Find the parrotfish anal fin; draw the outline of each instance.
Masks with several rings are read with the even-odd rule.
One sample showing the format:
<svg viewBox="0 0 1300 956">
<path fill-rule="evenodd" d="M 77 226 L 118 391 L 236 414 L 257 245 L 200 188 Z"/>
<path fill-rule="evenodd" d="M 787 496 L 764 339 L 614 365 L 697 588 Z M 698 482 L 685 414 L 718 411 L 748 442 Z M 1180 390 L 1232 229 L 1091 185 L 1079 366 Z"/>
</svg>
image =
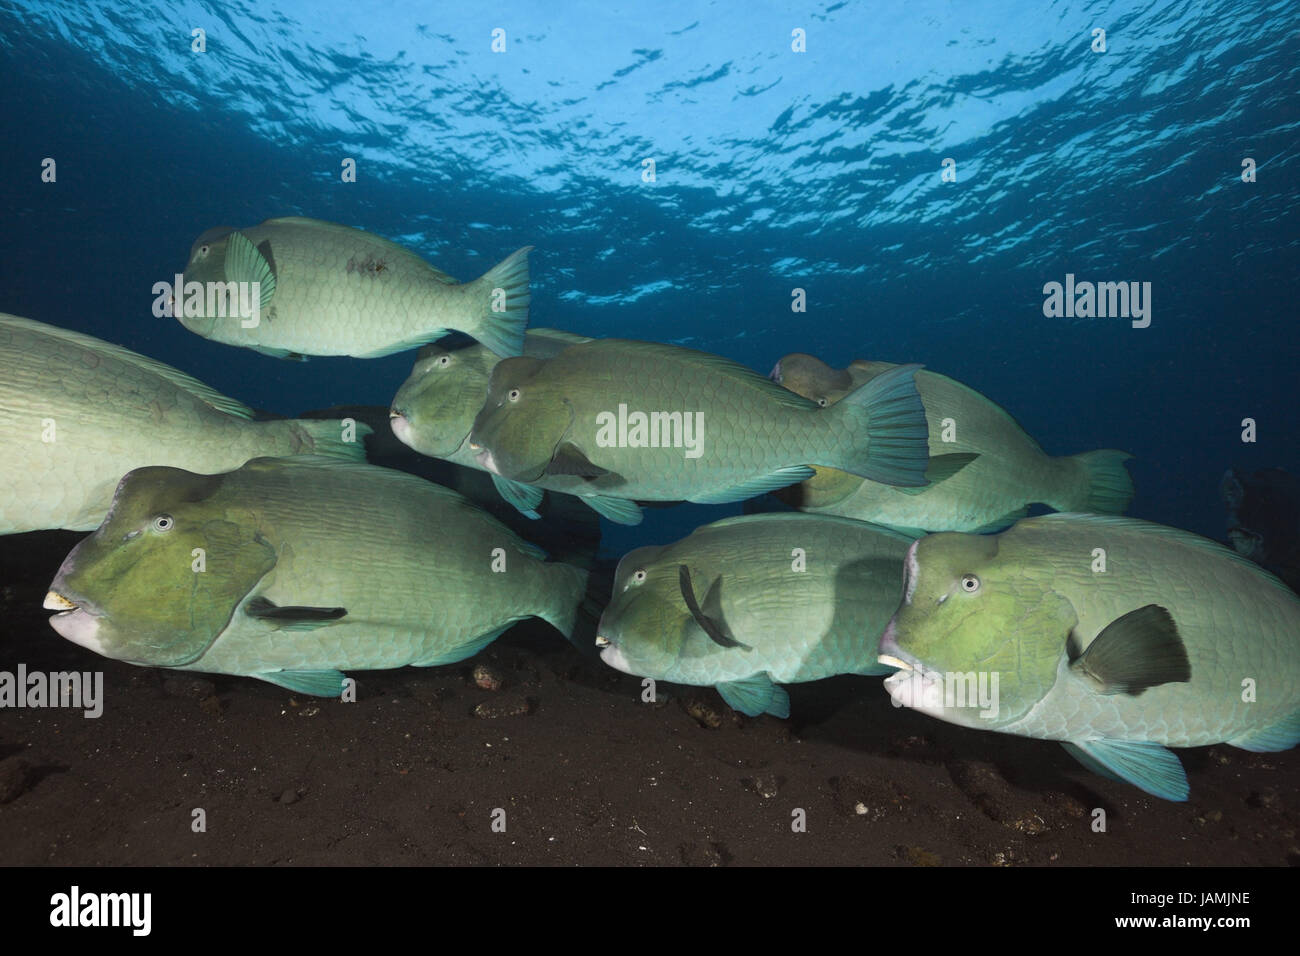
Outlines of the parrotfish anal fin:
<svg viewBox="0 0 1300 956">
<path fill-rule="evenodd" d="M 912 495 L 918 495 L 927 491 L 935 485 L 946 480 L 959 472 L 979 456 L 975 453 L 951 453 L 930 458 L 925 474 L 928 485 L 917 487 L 899 487 L 900 491 Z"/>
<path fill-rule="evenodd" d="M 1238 737 L 1227 741 L 1232 746 L 1252 752 L 1278 752 L 1290 749 L 1300 743 L 1300 710 L 1297 710 L 1277 724 Z"/>
<path fill-rule="evenodd" d="M 1108 624 L 1079 656 L 1072 654 L 1071 671 L 1097 685 L 1098 692 L 1107 695 L 1122 693 L 1138 696 L 1151 687 L 1166 683 L 1186 682 L 1191 679 L 1191 670 L 1184 643 L 1170 614 L 1165 608 L 1152 604 L 1127 613 Z"/>
<path fill-rule="evenodd" d="M 690 569 L 685 565 L 679 565 L 679 587 L 687 608 L 696 622 L 715 643 L 724 648 L 740 648 L 751 650 L 750 646 L 741 642 L 733 636 L 723 622 L 720 614 L 715 612 L 716 616 L 705 613 L 696 598 L 691 580 Z M 720 612 L 720 592 L 721 576 L 719 576 L 710 587 L 705 599 L 706 604 L 715 605 Z"/>
<path fill-rule="evenodd" d="M 455 663 L 475 655 L 512 626 L 514 621 L 504 627 L 490 631 L 450 650 L 444 649 L 426 658 L 412 662 L 412 666 L 425 667 Z"/>
<path fill-rule="evenodd" d="M 1030 508 L 1026 505 L 975 529 L 971 533 L 991 533 L 1003 530 L 1028 515 Z"/>
<path fill-rule="evenodd" d="M 815 469 L 805 465 L 784 467 L 772 473 L 753 478 L 734 486 L 690 498 L 691 502 L 705 504 L 724 504 L 743 500 L 783 488 L 789 485 L 807 480 L 815 474 Z"/>
<path fill-rule="evenodd" d="M 348 614 L 346 608 L 338 607 L 331 608 L 295 606 L 279 606 L 263 597 L 255 597 L 245 607 L 245 613 L 251 617 L 273 623 L 277 630 L 309 630 L 330 625 Z"/>
<path fill-rule="evenodd" d="M 1062 742 L 1065 749 L 1087 768 L 1104 776 L 1129 783 L 1156 797 L 1177 802 L 1187 801 L 1189 794 L 1189 786 L 1184 769 L 1176 756 L 1162 745 L 1148 741 L 1131 741 L 1103 738 L 1089 741 Z"/>
<path fill-rule="evenodd" d="M 606 469 L 592 463 L 583 452 L 570 442 L 564 442 L 557 449 L 545 473 L 549 475 L 562 476 L 574 476 L 586 478 L 597 478 L 614 474 Z"/>
<path fill-rule="evenodd" d="M 301 671 L 283 670 L 249 675 L 296 692 L 323 697 L 340 697 L 343 690 L 344 675 L 336 670 Z"/>
<path fill-rule="evenodd" d="M 643 519 L 643 514 L 641 509 L 635 501 L 607 496 L 593 495 L 583 495 L 579 498 L 600 515 L 617 524 L 631 526 L 639 525 Z"/>
<path fill-rule="evenodd" d="M 790 709 L 788 693 L 773 682 L 765 670 L 742 680 L 719 683 L 716 688 L 727 704 L 734 709 L 751 717 L 756 717 L 766 712 L 783 719 L 789 717 Z"/>
<path fill-rule="evenodd" d="M 276 278 L 271 266 L 249 239 L 240 232 L 234 231 L 228 241 L 224 263 L 224 271 L 228 281 L 239 282 L 258 282 L 260 293 L 260 308 L 266 309 L 276 288 Z"/>
<path fill-rule="evenodd" d="M 524 515 L 532 519 L 540 519 L 539 513 L 535 510 L 542 500 L 543 496 L 542 489 L 517 482 L 493 473 L 491 477 L 496 489 L 503 499 Z"/>
</svg>

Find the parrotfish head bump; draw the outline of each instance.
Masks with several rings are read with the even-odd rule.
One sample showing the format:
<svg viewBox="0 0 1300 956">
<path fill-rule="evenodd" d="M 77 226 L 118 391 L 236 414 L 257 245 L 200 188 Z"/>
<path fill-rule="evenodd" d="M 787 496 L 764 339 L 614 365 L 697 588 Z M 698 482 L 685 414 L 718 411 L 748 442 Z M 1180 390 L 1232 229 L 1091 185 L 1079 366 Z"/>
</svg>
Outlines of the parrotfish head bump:
<svg viewBox="0 0 1300 956">
<path fill-rule="evenodd" d="M 999 536 L 948 533 L 931 535 L 914 542 L 906 556 L 903 600 L 880 638 L 879 662 L 901 669 L 885 683 L 895 702 L 957 724 L 993 729 L 1020 718 L 1052 688 L 1074 619 L 1073 607 L 1050 587 L 1050 570 L 1034 569 L 1009 554 L 999 555 Z M 989 693 L 997 697 L 990 707 Z"/>
<path fill-rule="evenodd" d="M 441 458 L 450 457 L 465 443 L 477 412 L 486 396 L 489 371 L 482 359 L 489 354 L 481 345 L 452 351 L 436 345 L 428 345 L 421 349 L 411 373 L 393 399 L 390 415 L 390 425 L 399 440 L 423 454 Z"/>
<path fill-rule="evenodd" d="M 664 678 L 680 654 L 689 617 L 685 609 L 674 605 L 669 589 L 676 589 L 676 565 L 665 568 L 653 560 L 663 548 L 644 546 L 625 555 L 616 569 L 613 595 L 597 627 L 597 645 L 602 648 L 601 657 L 606 664 L 625 673 L 660 679 Z"/>
<path fill-rule="evenodd" d="M 792 353 L 778 361 L 770 376 L 773 380 L 787 389 L 824 406 L 832 404 L 853 388 L 853 378 L 847 371 L 834 369 L 815 357 L 801 353 Z"/>
<path fill-rule="evenodd" d="M 500 361 L 492 371 L 487 397 L 473 424 L 470 439 L 472 450 L 479 452 L 478 459 L 488 470 L 513 480 L 532 483 L 541 477 L 573 424 L 573 407 L 554 386 L 534 378 L 545 362 L 531 357 L 515 357 Z"/>
<path fill-rule="evenodd" d="M 65 559 L 49 590 L 44 606 L 61 612 L 50 620 L 53 628 L 66 638 L 112 658 L 156 666 L 180 666 L 195 661 L 227 626 L 237 606 L 275 563 L 275 550 L 245 515 L 219 502 L 224 476 L 206 476 L 166 467 L 147 467 L 129 472 L 120 482 L 108 515 L 94 533 L 79 543 Z"/>
<path fill-rule="evenodd" d="M 182 277 L 183 288 L 174 291 L 179 300 L 173 302 L 173 314 L 184 327 L 200 336 L 209 337 L 214 330 L 218 317 L 208 314 L 206 291 L 209 283 L 226 282 L 225 255 L 229 237 L 236 231 L 229 227 L 218 227 L 204 231 L 192 245 L 190 255 Z M 183 287 L 198 282 L 203 288 L 203 293 L 191 302 Z"/>
</svg>

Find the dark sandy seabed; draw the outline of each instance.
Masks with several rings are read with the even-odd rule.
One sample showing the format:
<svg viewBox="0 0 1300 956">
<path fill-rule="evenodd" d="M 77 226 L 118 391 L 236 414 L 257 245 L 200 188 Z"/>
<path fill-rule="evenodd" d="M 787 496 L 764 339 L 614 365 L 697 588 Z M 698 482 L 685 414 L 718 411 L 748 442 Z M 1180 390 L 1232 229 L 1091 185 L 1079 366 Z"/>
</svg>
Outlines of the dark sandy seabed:
<svg viewBox="0 0 1300 956">
<path fill-rule="evenodd" d="M 1300 783 L 1300 753 L 1252 754 L 1225 746 L 1179 751 L 1192 783 L 1191 801 L 1175 805 L 1087 773 L 1056 744 L 960 729 L 892 706 L 877 678 L 846 677 L 790 687 L 793 719 L 745 718 L 729 710 L 713 690 L 660 684 L 658 703 L 642 703 L 640 682 L 585 656 L 544 624 L 520 624 L 474 659 L 447 667 L 352 673 L 359 683 L 356 703 L 302 697 L 260 681 L 144 668 L 102 659 L 56 636 L 40 603 L 61 559 L 81 535 L 58 532 L 9 537 L 0 546 L 0 661 L 34 670 L 103 670 L 105 711 L 98 720 L 64 709 L 0 711 L 0 864 L 129 865 L 687 864 L 692 865 L 1294 865 L 1300 862 L 1294 795 Z M 480 689 L 473 677 L 475 664 L 485 664 L 504 682 L 498 691 Z M 191 832 L 193 808 L 206 810 L 207 832 Z M 807 832 L 791 832 L 794 809 L 806 811 Z M 1107 832 L 1092 831 L 1096 807 L 1106 809 Z M 490 828 L 494 809 L 505 809 L 506 833 Z"/>
</svg>

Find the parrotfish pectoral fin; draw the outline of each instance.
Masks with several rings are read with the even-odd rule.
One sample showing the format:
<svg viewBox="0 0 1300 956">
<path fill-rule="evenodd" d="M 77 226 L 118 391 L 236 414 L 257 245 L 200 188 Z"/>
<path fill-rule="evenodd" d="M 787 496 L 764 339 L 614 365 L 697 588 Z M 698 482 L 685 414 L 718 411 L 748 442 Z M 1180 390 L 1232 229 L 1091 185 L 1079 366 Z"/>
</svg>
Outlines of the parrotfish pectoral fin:
<svg viewBox="0 0 1300 956">
<path fill-rule="evenodd" d="M 543 496 L 543 490 L 536 487 L 513 481 L 492 472 L 491 477 L 496 489 L 503 499 L 528 518 L 533 519 L 540 519 L 539 513 L 535 510 L 542 500 Z"/>
<path fill-rule="evenodd" d="M 1250 752 L 1278 752 L 1290 749 L 1300 744 L 1300 710 L 1297 710 L 1278 724 L 1226 741 L 1231 745 Z"/>
<path fill-rule="evenodd" d="M 570 442 L 564 442 L 557 449 L 545 472 L 547 475 L 560 476 L 574 476 L 586 478 L 597 478 L 611 475 L 611 472 L 591 462 L 582 451 Z"/>
<path fill-rule="evenodd" d="M 1097 692 L 1107 695 L 1122 693 L 1138 696 L 1150 688 L 1165 683 L 1186 682 L 1191 679 L 1190 665 L 1182 638 L 1172 617 L 1165 608 L 1152 604 L 1127 613 L 1109 624 L 1069 666 L 1073 672 L 1095 684 Z"/>
<path fill-rule="evenodd" d="M 931 487 L 946 480 L 959 472 L 979 456 L 975 453 L 954 453 L 931 457 L 924 476 L 930 484 L 920 487 L 903 487 L 898 490 L 911 495 L 917 495 L 926 491 Z"/>
<path fill-rule="evenodd" d="M 641 509 L 635 501 L 607 496 L 591 495 L 581 495 L 580 499 L 600 515 L 617 524 L 631 526 L 639 525 L 643 519 L 643 514 Z"/>
<path fill-rule="evenodd" d="M 1164 746 L 1150 741 L 1131 741 L 1102 738 L 1088 741 L 1063 742 L 1063 746 L 1087 768 L 1109 778 L 1129 783 L 1156 797 L 1177 802 L 1187 801 L 1190 791 L 1185 772 L 1178 758 Z"/>
<path fill-rule="evenodd" d="M 752 649 L 735 638 L 726 627 L 721 618 L 708 615 L 702 609 L 696 597 L 691 580 L 690 569 L 685 565 L 679 565 L 679 588 L 688 609 L 695 621 L 715 643 L 724 648 L 734 648 L 738 647 L 748 650 Z M 717 592 L 720 581 L 719 576 L 706 595 L 706 601 Z M 714 603 L 720 603 L 720 599 L 715 596 Z"/>
<path fill-rule="evenodd" d="M 756 717 L 766 712 L 784 720 L 789 717 L 790 711 L 789 697 L 785 690 L 772 682 L 768 674 L 764 671 L 742 680 L 719 683 L 716 688 L 727 704 L 734 709 L 751 717 Z"/>
<path fill-rule="evenodd" d="M 295 606 L 279 606 L 263 597 L 257 597 L 250 600 L 243 610 L 248 616 L 275 624 L 275 629 L 292 631 L 309 630 L 327 626 L 347 615 L 347 608 L 339 607 L 330 608 Z"/>
<path fill-rule="evenodd" d="M 228 281 L 237 282 L 259 282 L 260 308 L 266 309 L 275 291 L 276 285 L 276 277 L 269 263 L 248 238 L 236 230 L 231 235 L 228 241 L 224 263 L 224 272 Z"/>
<path fill-rule="evenodd" d="M 504 358 L 522 355 L 530 303 L 528 255 L 534 247 L 526 246 L 513 253 L 475 282 L 482 288 L 482 308 L 477 329 L 466 330 L 491 351 Z M 504 292 L 504 303 L 499 301 Z M 502 303 L 505 308 L 496 310 Z"/>
<path fill-rule="evenodd" d="M 344 675 L 336 670 L 303 671 L 283 670 L 249 675 L 296 692 L 322 697 L 339 697 L 343 690 Z"/>
<path fill-rule="evenodd" d="M 783 467 L 772 473 L 753 478 L 734 486 L 706 494 L 689 498 L 691 502 L 705 504 L 722 504 L 740 501 L 780 489 L 795 483 L 805 481 L 815 474 L 814 468 L 804 465 Z"/>
<path fill-rule="evenodd" d="M 926 486 L 926 470 L 929 466 L 928 429 L 925 410 L 913 377 L 922 366 L 911 364 L 896 367 L 878 375 L 851 392 L 829 410 L 844 417 L 854 434 L 865 436 L 866 440 L 841 462 L 816 462 L 841 469 L 871 480 L 897 486 Z"/>
</svg>

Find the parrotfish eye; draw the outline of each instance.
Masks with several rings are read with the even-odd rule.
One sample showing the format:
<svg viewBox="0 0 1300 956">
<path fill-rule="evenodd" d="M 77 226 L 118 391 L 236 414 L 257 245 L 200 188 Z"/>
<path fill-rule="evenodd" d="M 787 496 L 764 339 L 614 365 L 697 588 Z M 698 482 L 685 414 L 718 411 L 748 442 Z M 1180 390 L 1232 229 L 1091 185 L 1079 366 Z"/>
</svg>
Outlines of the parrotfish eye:
<svg viewBox="0 0 1300 956">
<path fill-rule="evenodd" d="M 167 514 L 160 514 L 153 519 L 151 526 L 154 531 L 160 533 L 165 533 L 171 530 L 174 526 L 174 521 L 173 517 Z"/>
<path fill-rule="evenodd" d="M 826 398 L 824 396 L 817 399 L 818 405 L 823 408 L 827 407 L 828 403 Z"/>
<path fill-rule="evenodd" d="M 509 401 L 513 403 L 518 401 L 521 395 L 519 388 L 509 390 L 507 397 Z"/>
<path fill-rule="evenodd" d="M 648 575 L 645 569 L 638 569 L 633 572 L 631 578 L 632 582 L 638 584 L 643 583 L 646 579 Z"/>
<path fill-rule="evenodd" d="M 972 574 L 965 574 L 961 579 L 961 585 L 963 590 L 967 593 L 973 593 L 979 590 L 980 584 L 979 578 Z"/>
<path fill-rule="evenodd" d="M 446 367 L 450 365 L 451 359 L 450 355 L 445 354 L 437 357 L 436 364 L 440 367 Z"/>
</svg>

